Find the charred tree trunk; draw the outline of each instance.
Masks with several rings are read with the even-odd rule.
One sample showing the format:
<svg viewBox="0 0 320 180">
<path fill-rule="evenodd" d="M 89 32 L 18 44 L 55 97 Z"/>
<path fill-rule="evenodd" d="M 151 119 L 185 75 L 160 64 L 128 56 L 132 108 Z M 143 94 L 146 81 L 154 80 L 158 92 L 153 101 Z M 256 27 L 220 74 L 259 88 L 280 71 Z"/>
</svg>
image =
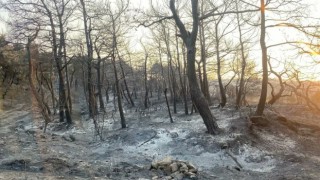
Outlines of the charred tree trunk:
<svg viewBox="0 0 320 180">
<path fill-rule="evenodd" d="M 62 65 L 62 57 L 61 48 L 63 43 L 64 37 L 60 37 L 59 48 L 59 54 L 58 51 L 58 46 L 56 29 L 56 25 L 54 22 L 53 18 L 52 13 L 48 8 L 44 0 L 41 0 L 42 4 L 46 11 L 49 19 L 50 25 L 50 30 L 52 38 L 52 49 L 54 60 L 55 61 L 58 74 L 59 90 L 59 118 L 60 122 L 64 122 L 64 115 L 66 115 L 66 119 L 68 124 L 72 123 L 71 115 L 68 107 L 67 98 L 65 90 L 64 77 Z M 59 26 L 60 30 L 60 36 L 64 34 L 62 33 L 61 35 L 61 30 L 63 33 L 63 29 L 61 25 Z"/>
<path fill-rule="evenodd" d="M 145 55 L 144 70 L 144 82 L 145 90 L 144 103 L 144 107 L 147 108 L 148 108 L 148 93 L 149 89 L 148 88 L 147 73 L 147 63 L 148 55 L 145 51 L 146 54 Z"/>
<path fill-rule="evenodd" d="M 224 107 L 226 105 L 227 99 L 225 89 L 222 81 L 221 70 L 221 65 L 220 48 L 220 39 L 218 35 L 218 23 L 216 23 L 215 28 L 216 47 L 216 51 L 217 65 L 217 75 L 219 84 L 220 98 L 220 107 Z"/>
<path fill-rule="evenodd" d="M 102 91 L 102 85 L 103 87 L 101 77 L 102 77 L 101 74 L 101 60 L 102 62 L 100 55 L 98 55 L 97 71 L 97 84 L 98 92 L 99 102 L 100 110 L 105 111 L 105 108 L 103 100 Z"/>
<path fill-rule="evenodd" d="M 268 83 L 271 88 L 271 98 L 268 102 L 268 104 L 272 105 L 280 99 L 282 97 L 287 96 L 289 95 L 283 95 L 284 90 L 285 92 L 285 87 L 286 83 L 282 81 L 282 74 L 283 76 L 286 72 L 286 70 L 281 73 L 279 73 L 273 70 L 273 69 L 271 65 L 270 59 L 269 57 L 268 62 L 270 70 L 271 73 L 275 75 L 278 78 L 279 82 L 280 88 L 275 94 L 275 89 L 273 85 L 271 84 L 273 83 L 268 82 Z"/>
<path fill-rule="evenodd" d="M 113 52 L 112 59 L 113 59 L 112 62 L 114 70 L 115 82 L 115 87 L 117 99 L 119 112 L 120 114 L 121 122 L 121 126 L 122 128 L 126 128 L 125 116 L 124 115 L 122 103 L 121 92 L 119 85 L 119 82 L 117 69 L 115 60 L 115 56 Z"/>
<path fill-rule="evenodd" d="M 66 92 L 70 92 L 68 85 L 68 78 L 67 80 L 67 84 L 65 84 L 65 76 L 63 73 L 64 68 L 65 70 L 65 72 L 64 73 L 67 74 L 67 66 L 66 59 L 65 38 L 64 27 L 62 17 L 64 13 L 64 5 L 61 10 L 60 12 L 58 8 L 56 8 L 58 17 L 59 25 L 59 39 L 58 56 L 60 67 L 58 71 L 59 72 L 61 89 L 62 93 L 61 94 L 63 100 L 63 104 L 66 117 L 66 121 L 69 125 L 72 123 L 71 114 L 71 106 L 69 106 L 69 102 L 71 105 L 71 98 L 69 94 Z M 62 67 L 62 59 L 64 59 L 65 65 L 65 67 Z M 69 101 L 70 99 L 70 103 Z"/>
<path fill-rule="evenodd" d="M 117 96 L 118 107 L 120 115 L 121 122 L 121 126 L 122 128 L 126 128 L 127 127 L 125 118 L 123 110 L 121 95 L 121 93 L 119 85 L 119 80 L 118 75 L 115 58 L 116 58 L 115 55 L 117 47 L 116 31 L 116 27 L 115 20 L 113 16 L 111 16 L 112 20 L 113 38 L 112 56 L 112 62 L 114 70 L 115 81 L 115 85 Z"/>
<path fill-rule="evenodd" d="M 199 87 L 197 80 L 195 65 L 196 46 L 196 42 L 198 30 L 199 23 L 198 6 L 198 1 L 196 0 L 191 1 L 192 7 L 193 24 L 191 33 L 187 32 L 185 26 L 182 22 L 176 11 L 175 6 L 175 0 L 170 0 L 170 8 L 173 15 L 174 20 L 180 31 L 183 40 L 186 46 L 187 50 L 187 68 L 189 83 L 190 91 L 192 99 L 196 106 L 203 120 L 209 134 L 217 134 L 219 129 L 215 118 L 212 114 L 209 108 L 209 105 L 206 99 L 202 93 Z"/>
<path fill-rule="evenodd" d="M 93 51 L 93 47 L 91 35 L 91 23 L 90 19 L 88 19 L 87 15 L 86 8 L 84 0 L 80 0 L 80 1 L 82 8 L 83 17 L 84 29 L 86 39 L 87 53 L 87 77 L 88 99 L 89 111 L 89 115 L 92 119 L 97 113 L 97 111 L 95 105 L 96 104 L 94 100 L 95 100 L 94 95 L 93 87 L 92 72 L 92 67 Z M 89 21 L 89 26 L 88 24 Z"/>
<path fill-rule="evenodd" d="M 34 80 L 35 78 L 34 67 L 34 63 L 31 56 L 31 44 L 34 39 L 37 35 L 38 31 L 35 36 L 35 37 L 32 38 L 28 37 L 28 41 L 26 47 L 27 54 L 27 58 L 29 63 L 29 81 L 32 93 L 36 99 L 37 105 L 40 109 L 42 115 L 45 121 L 44 132 L 46 132 L 46 129 L 47 125 L 51 120 L 49 115 L 46 110 L 46 108 L 43 103 L 44 99 L 41 98 L 36 89 Z"/>
<path fill-rule="evenodd" d="M 202 80 L 202 84 L 201 88 L 204 95 L 208 101 L 209 104 L 212 104 L 211 101 L 209 90 L 209 88 L 207 74 L 206 63 L 207 65 L 206 48 L 206 41 L 204 31 L 204 26 L 203 21 L 200 21 L 199 31 L 200 39 L 201 58 L 202 66 L 202 70 L 203 74 L 202 75 L 203 79 Z M 203 4 L 205 3 L 201 3 L 201 12 L 203 12 Z"/>
<path fill-rule="evenodd" d="M 267 60 L 268 62 L 267 55 L 267 49 L 265 41 L 266 26 L 265 23 L 265 2 L 264 0 L 260 0 L 261 4 L 260 10 L 261 14 L 261 26 L 260 43 L 262 54 L 262 59 L 263 77 L 262 82 L 261 93 L 258 105 L 257 106 L 256 113 L 254 113 L 258 116 L 262 116 L 264 111 L 267 95 L 268 77 L 268 65 Z"/>
<path fill-rule="evenodd" d="M 129 100 L 132 107 L 136 106 L 135 105 L 130 92 L 126 78 L 126 76 L 124 72 L 123 65 L 122 67 L 122 63 L 120 60 L 120 66 L 124 82 L 126 92 Z"/>
<path fill-rule="evenodd" d="M 240 18 L 238 13 L 237 16 L 237 22 L 238 26 L 239 36 L 240 47 L 242 64 L 240 77 L 239 88 L 237 92 L 236 103 L 236 107 L 239 108 L 240 108 L 244 93 L 244 89 L 245 79 L 244 80 L 245 75 L 246 63 L 246 58 L 244 52 L 244 43 L 242 39 L 242 32 L 240 22 Z M 236 5 L 238 11 L 238 4 L 237 6 Z"/>
<path fill-rule="evenodd" d="M 180 56 L 179 45 L 178 36 L 176 36 L 176 47 L 177 55 L 178 69 L 180 84 L 183 97 L 184 106 L 185 114 L 188 115 L 188 105 L 185 85 L 183 82 L 183 78 L 182 76 L 181 69 Z M 176 28 L 176 34 L 178 33 Z"/>
<path fill-rule="evenodd" d="M 99 103 L 100 110 L 104 112 L 105 110 L 105 108 L 102 94 L 102 90 L 103 86 L 102 84 L 103 80 L 102 80 L 104 76 L 103 77 L 103 72 L 101 75 L 101 64 L 102 60 L 100 54 L 101 47 L 98 47 L 96 44 L 96 40 L 98 39 L 97 37 L 94 44 L 94 48 L 97 55 L 98 61 L 96 67 L 95 66 L 97 73 L 97 91 L 98 95 Z"/>
<path fill-rule="evenodd" d="M 165 88 L 164 93 L 166 101 L 166 103 L 169 115 L 170 119 L 170 122 L 173 123 L 173 121 L 170 108 L 169 102 L 167 96 L 167 88 Z"/>
</svg>

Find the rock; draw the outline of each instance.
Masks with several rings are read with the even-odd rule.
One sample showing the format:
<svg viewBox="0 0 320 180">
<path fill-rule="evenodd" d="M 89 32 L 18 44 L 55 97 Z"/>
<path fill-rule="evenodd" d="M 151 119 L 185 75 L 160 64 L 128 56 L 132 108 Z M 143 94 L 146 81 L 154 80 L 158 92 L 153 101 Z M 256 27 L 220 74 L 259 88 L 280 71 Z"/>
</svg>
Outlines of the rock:
<svg viewBox="0 0 320 180">
<path fill-rule="evenodd" d="M 171 171 L 173 173 L 177 171 L 178 171 L 179 168 L 177 163 L 175 162 L 170 165 Z"/>
<path fill-rule="evenodd" d="M 169 166 L 172 162 L 172 158 L 168 156 L 169 157 L 166 157 L 162 160 L 157 163 L 159 166 Z"/>
<path fill-rule="evenodd" d="M 185 172 L 184 174 L 187 176 L 192 177 L 190 176 L 195 176 L 195 174 L 191 172 Z"/>
<path fill-rule="evenodd" d="M 158 163 L 154 161 L 151 163 L 151 168 L 149 169 L 155 168 L 153 169 L 158 169 Z"/>
<path fill-rule="evenodd" d="M 197 169 L 194 165 L 190 163 L 186 163 L 186 164 L 188 168 L 189 169 L 195 169 L 196 170 Z M 189 171 L 190 171 L 191 170 L 189 170 Z"/>
<path fill-rule="evenodd" d="M 186 164 L 185 163 L 181 163 L 181 166 L 179 170 L 181 171 L 179 172 L 185 173 L 183 172 L 188 172 L 188 168 Z"/>
<path fill-rule="evenodd" d="M 171 177 L 175 179 L 176 180 L 182 180 L 184 177 L 185 176 L 181 173 L 177 171 L 178 172 L 176 172 L 172 174 L 171 173 Z"/>
<path fill-rule="evenodd" d="M 165 174 L 166 175 L 170 175 L 171 173 L 171 168 L 168 164 L 167 166 L 159 166 L 159 170 L 160 168 Z"/>
<path fill-rule="evenodd" d="M 197 169 L 195 169 L 191 168 L 190 170 L 189 168 L 189 172 L 193 173 L 197 173 Z"/>
<path fill-rule="evenodd" d="M 153 172 L 157 171 L 156 172 L 158 173 L 152 175 L 152 179 L 157 180 L 159 179 L 164 180 L 168 180 L 172 179 L 177 180 L 181 180 L 185 178 L 188 179 L 198 179 L 196 173 L 198 172 L 196 166 L 188 162 L 176 160 L 172 160 L 172 158 L 170 157 L 165 157 L 165 158 L 159 161 L 154 161 L 152 162 L 150 170 Z"/>
<path fill-rule="evenodd" d="M 195 175 L 191 175 L 189 178 L 192 180 L 198 180 L 197 176 Z"/>
</svg>

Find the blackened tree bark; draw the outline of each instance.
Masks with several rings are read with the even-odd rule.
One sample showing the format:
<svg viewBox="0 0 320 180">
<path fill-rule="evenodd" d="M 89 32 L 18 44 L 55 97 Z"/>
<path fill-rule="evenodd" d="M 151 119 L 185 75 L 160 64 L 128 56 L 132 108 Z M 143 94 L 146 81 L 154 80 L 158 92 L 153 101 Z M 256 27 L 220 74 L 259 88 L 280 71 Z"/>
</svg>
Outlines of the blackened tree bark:
<svg viewBox="0 0 320 180">
<path fill-rule="evenodd" d="M 284 92 L 286 88 L 285 89 L 286 82 L 283 81 L 282 76 L 287 73 L 287 69 L 286 68 L 283 72 L 279 73 L 273 70 L 272 66 L 271 65 L 270 58 L 268 58 L 268 66 L 269 64 L 270 73 L 274 74 L 278 79 L 280 87 L 280 88 L 276 93 L 274 86 L 269 81 L 268 83 L 271 88 L 271 98 L 268 102 L 268 104 L 272 105 L 278 101 L 281 97 L 290 96 L 288 95 L 283 95 Z"/>
<path fill-rule="evenodd" d="M 180 56 L 179 43 L 178 37 L 177 35 L 175 39 L 176 41 L 176 47 L 177 59 L 178 69 L 180 84 L 183 97 L 184 105 L 184 110 L 186 115 L 188 115 L 188 105 L 185 84 L 183 83 L 183 79 L 182 75 L 183 77 L 181 70 Z M 176 35 L 178 30 L 177 27 L 176 29 L 175 27 L 176 31 Z"/>
<path fill-rule="evenodd" d="M 72 124 L 72 120 L 70 112 L 68 106 L 67 97 L 65 87 L 65 83 L 63 70 L 62 63 L 62 56 L 58 54 L 58 44 L 63 44 L 64 38 L 64 37 L 60 38 L 60 42 L 58 43 L 57 37 L 57 33 L 55 29 L 56 28 L 56 24 L 54 23 L 54 19 L 52 11 L 50 10 L 44 0 L 40 0 L 44 8 L 49 19 L 50 29 L 51 34 L 52 38 L 52 51 L 54 60 L 56 64 L 57 72 L 58 70 L 59 88 L 59 118 L 60 122 L 64 122 L 65 114 L 66 116 L 66 120 L 68 124 Z"/>
<path fill-rule="evenodd" d="M 206 40 L 204 30 L 205 30 L 204 26 L 204 22 L 205 21 L 201 20 L 199 25 L 200 45 L 201 53 L 202 71 L 202 84 L 201 88 L 204 95 L 208 101 L 209 104 L 212 104 L 209 91 L 209 87 L 207 75 L 207 62 L 206 45 Z M 201 2 L 201 6 L 200 8 L 201 14 L 203 17 L 204 6 L 204 2 Z"/>
<path fill-rule="evenodd" d="M 164 93 L 166 102 L 169 115 L 170 121 L 172 124 L 174 122 L 172 117 L 170 108 L 169 103 L 167 96 L 167 88 L 165 88 Z"/>
<path fill-rule="evenodd" d="M 128 97 L 128 99 L 132 107 L 136 106 L 135 105 L 135 104 L 132 98 L 128 85 L 126 78 L 126 73 L 125 75 L 124 69 L 122 63 L 122 61 L 119 62 L 119 63 L 121 71 L 123 78 L 124 83 L 126 92 Z M 117 49 L 118 55 L 120 57 L 119 51 Z"/>
<path fill-rule="evenodd" d="M 165 27 L 165 24 L 161 23 L 163 32 L 163 36 L 166 47 L 166 51 L 168 62 L 168 77 L 169 81 L 170 91 L 171 98 L 173 102 L 173 107 L 175 115 L 177 112 L 177 96 L 176 89 L 177 91 L 177 86 L 173 64 L 173 59 L 170 46 L 171 46 L 170 41 L 170 33 L 169 29 Z"/>
<path fill-rule="evenodd" d="M 115 81 L 115 87 L 117 99 L 119 112 L 120 113 L 121 125 L 122 128 L 126 128 L 126 123 L 124 114 L 123 110 L 121 94 L 121 90 L 120 90 L 118 74 L 116 64 L 115 57 L 116 59 L 115 54 L 116 38 L 114 34 L 113 42 L 114 41 L 113 45 L 112 60 L 113 67 L 114 71 Z M 115 98 L 115 93 L 114 96 Z"/>
<path fill-rule="evenodd" d="M 217 66 L 217 73 L 219 85 L 220 97 L 220 107 L 224 107 L 225 106 L 227 101 L 226 92 L 222 81 L 221 70 L 221 65 L 220 48 L 220 41 L 219 32 L 219 28 L 218 28 L 221 21 L 223 17 L 220 17 L 215 24 L 215 37 L 216 47 L 215 45 L 216 50 Z"/>
<path fill-rule="evenodd" d="M 115 17 L 111 14 L 110 15 L 112 26 L 112 34 L 113 38 L 112 49 L 112 53 L 111 58 L 113 66 L 115 78 L 115 87 L 117 96 L 118 108 L 120 116 L 121 122 L 121 126 L 122 128 L 126 128 L 127 127 L 122 104 L 121 92 L 119 82 L 118 74 L 116 64 L 116 52 L 117 48 L 116 25 L 116 21 Z M 120 58 L 119 56 L 118 58 Z"/>
<path fill-rule="evenodd" d="M 95 49 L 97 56 L 98 60 L 96 68 L 97 72 L 97 86 L 98 90 L 97 88 L 98 93 L 99 103 L 100 110 L 105 111 L 105 108 L 103 100 L 102 91 L 102 79 L 103 75 L 101 75 L 101 64 L 102 60 L 100 54 L 101 47 L 98 47 L 95 43 Z"/>
<path fill-rule="evenodd" d="M 192 32 L 188 32 L 185 27 L 177 13 L 175 6 L 175 0 L 170 0 L 170 9 L 173 15 L 175 22 L 179 29 L 181 34 L 181 38 L 182 38 L 187 49 L 187 71 L 189 82 L 190 91 L 192 99 L 198 110 L 202 118 L 209 134 L 217 134 L 219 129 L 215 118 L 212 114 L 209 108 L 209 105 L 206 99 L 202 93 L 199 87 L 197 80 L 195 65 L 196 46 L 196 42 L 198 30 L 199 23 L 198 6 L 198 0 L 191 0 L 192 8 L 192 15 L 193 19 Z"/>
<path fill-rule="evenodd" d="M 237 92 L 236 103 L 236 108 L 240 108 L 242 99 L 243 99 L 244 91 L 244 87 L 245 81 L 244 77 L 245 77 L 246 61 L 246 57 L 244 51 L 244 44 L 242 36 L 243 35 L 242 32 L 240 21 L 240 16 L 237 12 L 236 17 L 237 15 L 237 22 L 239 34 L 239 39 L 241 55 L 241 72 L 240 77 L 239 88 Z M 238 12 L 238 4 L 237 2 L 236 9 Z"/>
<path fill-rule="evenodd" d="M 147 66 L 148 54 L 145 49 L 145 55 L 144 70 L 144 82 L 145 90 L 144 103 L 144 107 L 147 108 L 148 108 L 148 93 L 149 91 L 147 77 Z"/>
<path fill-rule="evenodd" d="M 65 77 L 66 85 L 65 82 L 63 82 L 64 86 L 64 90 L 63 90 L 65 95 L 64 100 L 65 101 L 64 104 L 66 117 L 68 124 L 71 124 L 71 120 L 72 104 L 70 89 L 69 84 L 68 71 L 66 55 L 66 46 L 65 39 L 64 25 L 62 17 L 64 16 L 65 10 L 65 4 L 63 0 L 60 8 L 59 6 L 57 2 L 58 1 L 54 1 L 57 14 L 58 18 L 59 30 L 59 38 L 58 55 L 59 59 L 64 60 L 64 67 L 63 66 L 61 70 L 62 72 L 64 68 L 65 69 Z"/>
<path fill-rule="evenodd" d="M 31 91 L 35 98 L 38 106 L 42 115 L 43 116 L 45 121 L 44 132 L 46 131 L 47 124 L 51 121 L 50 117 L 46 110 L 46 108 L 43 102 L 44 102 L 44 100 L 39 94 L 36 88 L 35 84 L 35 80 L 34 64 L 33 59 L 31 53 L 31 45 L 33 41 L 34 41 L 38 34 L 38 29 L 35 34 L 35 35 L 28 37 L 28 41 L 26 47 L 26 56 L 29 63 L 29 77 L 28 77 L 31 89 Z"/>
<path fill-rule="evenodd" d="M 266 28 L 265 21 L 265 0 L 260 0 L 261 24 L 261 25 L 260 44 L 262 53 L 262 61 L 263 75 L 260 99 L 259 100 L 255 114 L 258 116 L 262 116 L 264 111 L 267 95 L 268 77 L 268 64 L 267 53 L 267 49 L 265 41 Z"/>
<path fill-rule="evenodd" d="M 95 100 L 93 88 L 92 73 L 92 67 L 93 51 L 93 47 L 91 35 L 91 21 L 87 15 L 86 6 L 84 0 L 80 0 L 80 1 L 82 8 L 83 17 L 84 29 L 86 39 L 87 53 L 87 79 L 88 97 L 89 115 L 90 117 L 94 117 L 96 114 L 97 113 L 95 105 Z"/>
</svg>

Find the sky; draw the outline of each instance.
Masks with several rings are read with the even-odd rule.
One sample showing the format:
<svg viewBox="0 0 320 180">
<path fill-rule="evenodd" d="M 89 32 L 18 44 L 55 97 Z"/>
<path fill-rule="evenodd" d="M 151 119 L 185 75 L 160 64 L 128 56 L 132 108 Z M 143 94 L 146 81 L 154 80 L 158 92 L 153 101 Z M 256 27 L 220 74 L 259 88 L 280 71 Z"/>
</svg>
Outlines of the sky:
<svg viewBox="0 0 320 180">
<path fill-rule="evenodd" d="M 138 28 L 133 30 L 130 34 L 131 35 L 133 39 L 131 41 L 131 46 L 135 47 L 139 47 L 140 45 L 140 39 L 143 38 L 143 39 L 147 39 L 146 35 L 148 34 L 149 30 L 145 28 L 141 27 Z M 280 42 L 284 40 L 281 28 L 276 28 L 272 29 L 268 29 L 268 34 L 272 34 L 272 38 L 267 37 L 267 43 L 268 45 L 273 44 Z M 307 3 L 311 5 L 310 10 L 309 12 L 305 12 L 313 16 L 320 18 L 320 14 L 318 13 L 320 8 L 320 1 L 318 0 L 303 0 L 304 3 Z M 4 34 L 8 32 L 9 31 L 4 22 L 6 20 L 8 20 L 8 13 L 7 13 L 2 9 L 0 9 L 0 34 Z M 149 6 L 149 0 L 129 0 L 131 4 L 135 7 L 140 7 L 145 8 Z M 289 56 L 290 56 L 290 54 L 286 54 L 285 52 L 278 49 L 274 50 L 275 49 L 271 49 L 270 52 L 274 51 L 280 59 L 281 58 L 285 58 Z M 290 30 L 291 29 L 286 29 L 287 33 L 286 31 L 287 36 L 296 36 L 295 32 Z M 309 67 L 308 69 L 311 71 L 319 71 L 320 73 L 320 68 L 316 67 Z M 306 59 L 297 59 L 298 63 L 303 64 L 301 65 L 305 64 Z M 260 55 L 259 51 L 255 52 L 258 60 Z M 312 57 L 316 59 L 320 62 L 319 55 L 315 56 Z M 257 60 L 257 64 L 259 65 L 261 61 Z M 0 2 L 3 1 L 5 0 L 0 0 Z M 165 0 L 168 1 L 169 3 L 169 0 Z"/>
</svg>

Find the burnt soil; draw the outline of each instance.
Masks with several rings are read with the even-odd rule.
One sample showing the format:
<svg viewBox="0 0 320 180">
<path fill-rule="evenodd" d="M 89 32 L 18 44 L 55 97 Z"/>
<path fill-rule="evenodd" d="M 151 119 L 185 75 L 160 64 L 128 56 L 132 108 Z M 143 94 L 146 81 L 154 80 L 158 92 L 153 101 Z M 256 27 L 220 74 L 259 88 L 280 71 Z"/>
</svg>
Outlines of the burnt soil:
<svg viewBox="0 0 320 180">
<path fill-rule="evenodd" d="M 119 116 L 116 112 L 110 111 L 98 117 L 99 126 L 103 127 L 101 139 L 95 133 L 92 119 L 88 118 L 84 107 L 80 101 L 74 108 L 74 124 L 68 129 L 65 124 L 61 124 L 56 121 L 49 124 L 47 132 L 43 133 L 43 125 L 41 117 L 35 108 L 28 104 L 11 103 L 4 101 L 0 117 L 0 179 L 113 179 L 117 180 L 132 179 L 150 179 L 155 176 L 165 176 L 160 170 L 150 170 L 151 162 L 169 156 L 174 159 L 187 161 L 195 165 L 199 170 L 197 178 L 202 179 L 299 179 L 320 179 L 320 140 L 319 115 L 300 106 L 280 106 L 268 107 L 265 112 L 265 118 L 268 123 L 263 125 L 254 124 L 248 119 L 254 107 L 248 107 L 238 110 L 228 107 L 222 109 L 216 108 L 211 108 L 221 130 L 219 135 L 213 136 L 205 133 L 205 128 L 199 114 L 185 115 L 181 111 L 174 115 L 174 124 L 170 123 L 164 104 L 158 104 L 146 110 L 126 107 L 126 117 L 128 128 L 121 130 Z M 109 103 L 107 108 L 111 109 L 113 103 Z"/>
</svg>

